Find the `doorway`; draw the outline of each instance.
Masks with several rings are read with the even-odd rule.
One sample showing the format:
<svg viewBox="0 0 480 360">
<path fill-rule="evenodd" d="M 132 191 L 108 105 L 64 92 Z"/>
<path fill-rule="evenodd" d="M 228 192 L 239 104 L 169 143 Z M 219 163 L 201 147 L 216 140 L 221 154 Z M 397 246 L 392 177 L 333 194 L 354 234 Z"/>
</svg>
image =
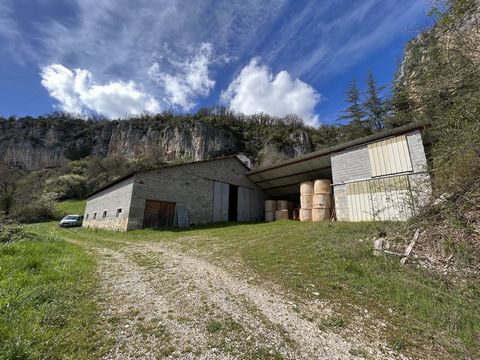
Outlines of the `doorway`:
<svg viewBox="0 0 480 360">
<path fill-rule="evenodd" d="M 143 224 L 143 228 L 159 228 L 172 227 L 174 224 L 175 212 L 175 208 L 176 204 L 171 202 L 166 202 L 150 200 L 146 201 Z"/>
<path fill-rule="evenodd" d="M 234 222 L 238 220 L 238 186 L 233 185 L 229 185 L 229 194 L 228 215 L 228 221 Z"/>
</svg>

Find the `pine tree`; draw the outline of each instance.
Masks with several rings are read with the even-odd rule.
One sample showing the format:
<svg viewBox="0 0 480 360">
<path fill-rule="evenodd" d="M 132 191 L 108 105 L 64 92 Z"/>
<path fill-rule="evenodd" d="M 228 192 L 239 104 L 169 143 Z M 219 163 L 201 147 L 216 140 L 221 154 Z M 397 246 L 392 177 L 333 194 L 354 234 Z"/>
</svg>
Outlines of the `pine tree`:
<svg viewBox="0 0 480 360">
<path fill-rule="evenodd" d="M 385 102 L 381 99 L 380 94 L 383 89 L 377 86 L 376 82 L 374 78 L 373 74 L 370 70 L 368 73 L 366 99 L 363 105 L 365 109 L 367 120 L 373 130 L 379 130 L 385 127 L 385 118 L 387 113 L 386 106 Z"/>
<path fill-rule="evenodd" d="M 362 103 L 359 89 L 358 89 L 355 78 L 353 79 L 350 87 L 346 94 L 346 101 L 350 104 L 340 117 L 336 120 L 349 120 L 349 122 L 339 128 L 338 141 L 343 142 L 348 141 L 371 134 L 371 129 L 369 123 L 365 121 L 366 115 Z"/>
<path fill-rule="evenodd" d="M 360 92 L 358 88 L 356 83 L 356 79 L 354 78 L 349 89 L 347 90 L 346 95 L 346 101 L 350 104 L 346 110 L 342 112 L 344 113 L 336 120 L 350 120 L 351 123 L 362 123 L 365 117 L 365 113 L 362 106 L 360 96 Z"/>
</svg>

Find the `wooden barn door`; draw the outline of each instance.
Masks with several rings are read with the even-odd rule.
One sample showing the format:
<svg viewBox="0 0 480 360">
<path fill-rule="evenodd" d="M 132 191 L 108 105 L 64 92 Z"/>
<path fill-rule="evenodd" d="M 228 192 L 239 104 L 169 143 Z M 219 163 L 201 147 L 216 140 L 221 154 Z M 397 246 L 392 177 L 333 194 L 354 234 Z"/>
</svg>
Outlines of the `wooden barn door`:
<svg viewBox="0 0 480 360">
<path fill-rule="evenodd" d="M 144 216 L 143 227 L 146 228 L 158 228 L 171 227 L 174 225 L 175 209 L 175 203 L 158 201 L 150 200 L 146 201 Z"/>
</svg>

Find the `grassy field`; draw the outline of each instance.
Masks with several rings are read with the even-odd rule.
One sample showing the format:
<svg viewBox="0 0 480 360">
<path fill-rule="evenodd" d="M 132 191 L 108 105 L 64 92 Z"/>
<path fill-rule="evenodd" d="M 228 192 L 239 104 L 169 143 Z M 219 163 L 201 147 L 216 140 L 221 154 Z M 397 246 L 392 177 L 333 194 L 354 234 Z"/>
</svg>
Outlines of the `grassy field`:
<svg viewBox="0 0 480 360">
<path fill-rule="evenodd" d="M 69 214 L 74 215 L 83 215 L 85 210 L 86 202 L 86 200 L 70 200 L 66 201 L 60 202 L 56 204 L 58 210 L 62 216 L 64 216 Z"/>
<path fill-rule="evenodd" d="M 92 359 L 98 356 L 102 347 L 100 334 L 95 331 L 98 316 L 95 297 L 96 282 L 94 274 L 95 268 L 94 260 L 87 255 L 82 248 L 55 237 L 42 235 L 39 239 L 0 245 L 0 359 Z"/>
<path fill-rule="evenodd" d="M 373 257 L 371 238 L 383 230 L 385 225 L 380 223 L 304 223 L 284 221 L 266 224 L 229 225 L 170 231 L 138 230 L 127 233 L 113 233 L 104 231 L 76 229 L 68 230 L 58 230 L 49 224 L 36 225 L 37 231 L 58 233 L 66 239 L 85 241 L 112 248 L 121 247 L 123 242 L 164 242 L 184 252 L 199 255 L 218 265 L 251 275 L 257 283 L 263 284 L 267 281 L 280 286 L 295 298 L 302 299 L 324 299 L 332 303 L 339 315 L 325 326 L 337 327 L 347 326 L 351 319 L 365 311 L 388 324 L 385 333 L 392 348 L 412 355 L 421 350 L 436 354 L 442 358 L 454 357 L 459 358 L 480 356 L 480 304 L 478 300 L 480 289 L 478 278 L 459 281 L 410 266 L 401 266 L 397 257 Z"/>
</svg>

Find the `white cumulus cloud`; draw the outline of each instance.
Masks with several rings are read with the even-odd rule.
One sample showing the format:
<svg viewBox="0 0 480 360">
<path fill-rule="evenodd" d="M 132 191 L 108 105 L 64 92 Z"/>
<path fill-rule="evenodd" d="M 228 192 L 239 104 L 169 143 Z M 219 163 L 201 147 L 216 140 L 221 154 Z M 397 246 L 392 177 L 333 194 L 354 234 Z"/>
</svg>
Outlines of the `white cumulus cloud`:
<svg viewBox="0 0 480 360">
<path fill-rule="evenodd" d="M 275 116 L 284 116 L 290 114 L 294 114 L 300 117 L 308 124 L 313 126 L 318 125 L 319 120 L 318 116 L 314 114 L 314 110 L 321 98 L 320 94 L 312 87 L 299 79 L 295 79 L 286 71 L 281 71 L 274 76 L 271 71 L 267 66 L 259 64 L 258 59 L 253 58 L 248 65 L 243 68 L 237 78 L 231 82 L 226 91 L 222 92 L 221 99 L 230 108 L 235 111 L 249 115 L 257 113 L 264 113 Z"/>
<path fill-rule="evenodd" d="M 145 93 L 137 86 L 135 82 L 112 81 L 104 84 L 97 84 L 94 80 L 91 72 L 83 69 L 74 69 L 73 71 L 60 64 L 52 64 L 41 68 L 42 85 L 48 90 L 49 94 L 59 102 L 58 108 L 68 112 L 79 113 L 90 111 L 104 115 L 110 118 L 122 118 L 128 115 L 137 114 L 147 112 L 158 112 L 160 108 L 158 101 L 153 97 Z"/>
<path fill-rule="evenodd" d="M 190 110 L 196 105 L 194 99 L 200 96 L 208 96 L 210 92 L 215 86 L 215 81 L 209 77 L 209 66 L 212 60 L 212 45 L 209 43 L 203 43 L 200 47 L 199 51 L 191 59 L 181 62 L 177 62 L 174 64 L 177 71 L 174 75 L 162 71 L 160 65 L 156 62 L 149 68 L 148 73 L 151 79 L 164 87 L 165 93 L 165 99 L 169 104 L 179 106 L 186 110 Z"/>
</svg>

